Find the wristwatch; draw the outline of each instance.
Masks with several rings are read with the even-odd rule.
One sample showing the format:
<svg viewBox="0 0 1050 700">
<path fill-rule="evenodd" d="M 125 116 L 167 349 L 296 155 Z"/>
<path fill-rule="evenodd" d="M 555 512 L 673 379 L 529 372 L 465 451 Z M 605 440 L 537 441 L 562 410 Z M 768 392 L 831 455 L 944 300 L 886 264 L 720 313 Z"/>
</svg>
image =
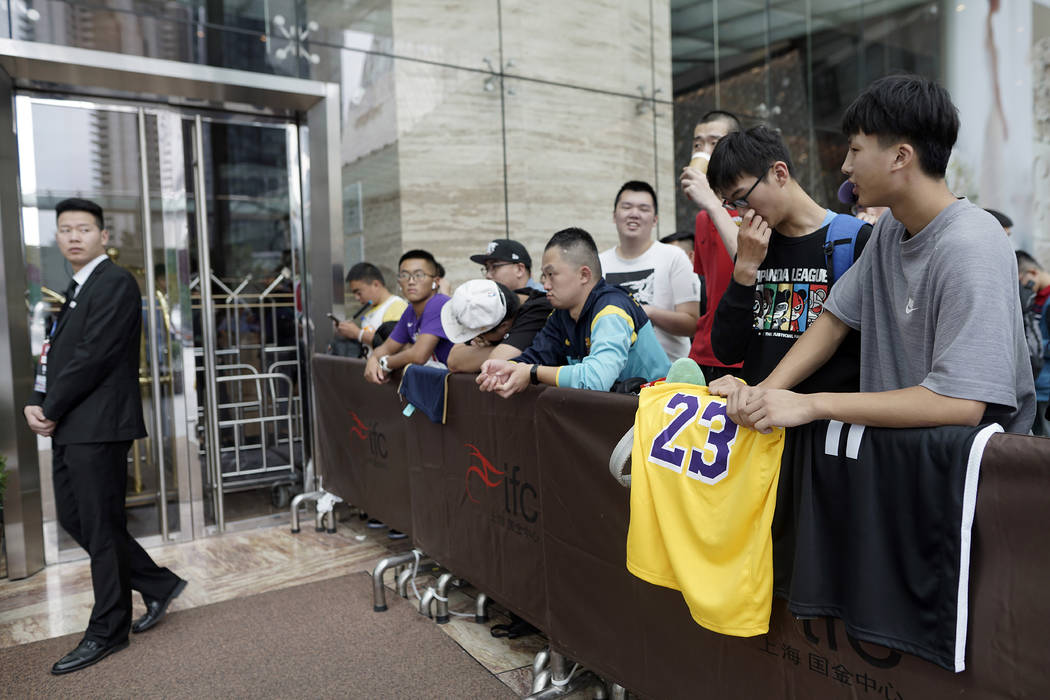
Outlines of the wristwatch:
<svg viewBox="0 0 1050 700">
<path fill-rule="evenodd" d="M 391 373 L 391 369 L 388 364 L 388 355 L 383 355 L 385 356 L 380 357 L 378 361 L 379 367 L 386 373 Z"/>
<path fill-rule="evenodd" d="M 536 385 L 540 383 L 538 376 L 538 370 L 539 366 L 536 364 L 532 364 L 530 371 L 530 380 L 531 384 Z"/>
</svg>

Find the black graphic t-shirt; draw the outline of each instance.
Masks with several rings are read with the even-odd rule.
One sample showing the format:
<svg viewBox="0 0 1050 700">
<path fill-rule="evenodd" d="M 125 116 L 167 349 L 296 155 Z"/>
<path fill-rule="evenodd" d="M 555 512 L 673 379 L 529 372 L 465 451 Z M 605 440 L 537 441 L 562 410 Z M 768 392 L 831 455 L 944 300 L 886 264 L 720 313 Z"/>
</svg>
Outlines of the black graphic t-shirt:
<svg viewBox="0 0 1050 700">
<path fill-rule="evenodd" d="M 766 379 L 795 341 L 821 314 L 831 286 L 824 246 L 827 226 L 800 237 L 788 237 L 774 231 L 771 235 L 766 257 L 759 269 L 756 284 L 748 287 L 732 280 L 717 309 L 711 335 L 713 351 L 720 361 L 726 364 L 744 361 L 738 375 L 751 385 Z M 803 393 L 826 391 L 857 391 L 859 387 L 859 334 L 852 329 L 831 359 L 794 389 Z M 873 227 L 866 225 L 859 230 L 855 247 L 855 259 L 859 256 L 871 233 Z"/>
</svg>

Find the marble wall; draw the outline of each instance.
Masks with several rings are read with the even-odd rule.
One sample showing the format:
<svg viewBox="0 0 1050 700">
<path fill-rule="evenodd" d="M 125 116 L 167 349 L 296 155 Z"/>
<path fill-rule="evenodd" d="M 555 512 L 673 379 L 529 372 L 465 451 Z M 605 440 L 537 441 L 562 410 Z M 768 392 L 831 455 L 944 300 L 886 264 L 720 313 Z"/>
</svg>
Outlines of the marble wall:
<svg viewBox="0 0 1050 700">
<path fill-rule="evenodd" d="M 1035 241 L 1034 254 L 1044 266 L 1050 266 L 1050 199 L 1044 195 L 1050 191 L 1050 35 L 1038 40 L 1034 45 L 1032 54 L 1034 119 L 1035 123 L 1035 137 L 1033 147 L 1033 191 L 1043 195 L 1035 197 L 1035 207 L 1033 229 Z M 1046 22 L 1050 26 L 1050 7 L 1046 12 Z"/>
<path fill-rule="evenodd" d="M 482 251 L 487 241 L 505 235 L 505 224 L 500 99 L 498 90 L 484 91 L 485 76 L 478 73 L 413 61 L 399 61 L 395 72 L 398 98 L 399 165 L 401 205 L 401 241 L 403 250 L 418 248 L 429 250 L 446 268 L 454 285 L 475 275 L 477 266 L 466 259 L 469 254 Z M 371 240 L 366 236 L 366 255 L 371 256 Z"/>
<path fill-rule="evenodd" d="M 588 229 L 603 248 L 616 243 L 611 200 L 626 179 L 646 179 L 657 187 L 661 212 L 660 236 L 674 231 L 675 182 L 672 126 L 669 0 L 633 0 L 445 2 L 438 5 L 421 0 L 390 0 L 390 36 L 375 36 L 378 46 L 389 44 L 389 66 L 356 67 L 338 73 L 343 91 L 356 99 L 344 100 L 343 137 L 344 192 L 349 181 L 362 182 L 361 234 L 348 225 L 343 265 L 356 263 L 357 235 L 363 235 L 363 256 L 386 272 L 395 269 L 399 253 L 410 248 L 427 248 L 444 264 L 453 285 L 478 276 L 478 266 L 468 260 L 493 239 L 507 236 L 523 241 L 538 264 L 544 243 L 557 229 L 576 225 Z M 342 51 L 343 64 L 355 60 L 351 51 Z M 350 190 L 343 207 L 357 195 Z"/>
</svg>

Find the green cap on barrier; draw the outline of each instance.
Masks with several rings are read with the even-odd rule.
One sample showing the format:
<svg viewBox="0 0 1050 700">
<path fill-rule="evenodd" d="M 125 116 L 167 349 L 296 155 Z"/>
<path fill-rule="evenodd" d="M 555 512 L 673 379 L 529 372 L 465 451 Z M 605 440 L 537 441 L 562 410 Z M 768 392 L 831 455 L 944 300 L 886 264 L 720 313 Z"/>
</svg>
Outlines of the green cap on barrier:
<svg viewBox="0 0 1050 700">
<path fill-rule="evenodd" d="M 683 383 L 703 386 L 707 385 L 705 377 L 699 366 L 695 361 L 688 357 L 684 357 L 674 361 L 668 372 L 666 379 L 667 383 Z"/>
</svg>

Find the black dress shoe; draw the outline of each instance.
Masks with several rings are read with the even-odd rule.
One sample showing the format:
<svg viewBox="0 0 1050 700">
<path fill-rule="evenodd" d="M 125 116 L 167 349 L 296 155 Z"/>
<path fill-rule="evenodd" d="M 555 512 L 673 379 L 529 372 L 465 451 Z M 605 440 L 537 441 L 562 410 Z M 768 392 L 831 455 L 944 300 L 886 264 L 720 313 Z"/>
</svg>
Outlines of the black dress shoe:
<svg viewBox="0 0 1050 700">
<path fill-rule="evenodd" d="M 173 600 L 178 597 L 186 586 L 188 581 L 180 579 L 177 583 L 172 591 L 165 599 L 161 600 L 146 601 L 146 613 L 132 623 L 131 630 L 134 634 L 146 631 L 159 622 L 164 616 L 168 607 Z"/>
<path fill-rule="evenodd" d="M 83 640 L 74 650 L 64 656 L 52 666 L 51 673 L 55 675 L 59 675 L 79 670 L 92 665 L 111 654 L 125 648 L 129 645 L 127 640 L 108 646 L 102 644 L 94 640 Z"/>
</svg>

